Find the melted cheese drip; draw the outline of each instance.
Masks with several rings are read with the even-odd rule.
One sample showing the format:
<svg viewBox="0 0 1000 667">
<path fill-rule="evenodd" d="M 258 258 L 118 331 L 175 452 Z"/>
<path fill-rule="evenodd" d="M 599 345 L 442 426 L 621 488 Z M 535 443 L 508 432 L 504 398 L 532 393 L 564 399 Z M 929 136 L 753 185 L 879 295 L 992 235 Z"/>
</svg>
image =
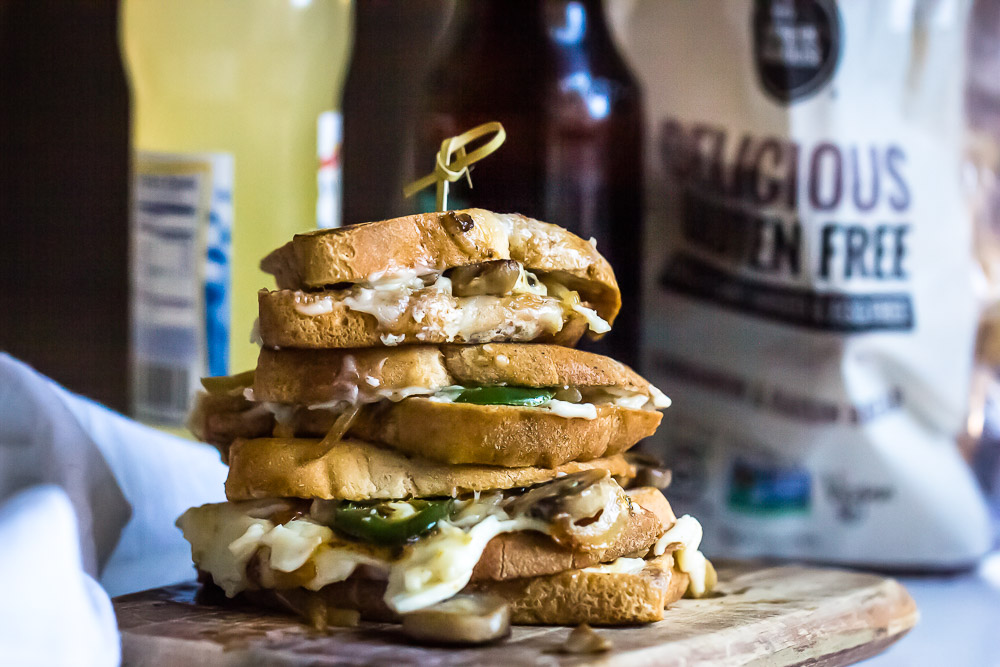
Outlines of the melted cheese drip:
<svg viewBox="0 0 1000 667">
<path fill-rule="evenodd" d="M 370 573 L 387 579 L 386 604 L 399 614 L 415 611 L 452 597 L 468 584 L 487 544 L 499 534 L 521 531 L 549 532 L 545 522 L 523 516 L 512 518 L 497 506 L 501 495 L 496 492 L 457 502 L 458 514 L 449 521 L 441 521 L 436 532 L 404 547 L 400 555 L 389 548 L 340 540 L 331 529 L 308 518 L 296 518 L 282 525 L 251 516 L 255 509 L 267 508 L 273 500 L 211 504 L 187 510 L 176 522 L 191 545 L 193 561 L 231 597 L 253 586 L 245 574 L 248 561 L 262 547 L 269 547 L 269 568 L 281 572 L 293 572 L 311 563 L 316 574 L 303 585 L 310 590 L 318 590 L 327 585 L 348 579 L 361 564 L 370 568 Z M 692 517 L 683 515 L 651 548 L 652 555 L 661 556 L 670 544 L 681 545 L 674 553 L 675 565 L 690 576 L 688 594 L 698 598 L 711 587 L 707 561 L 698 549 L 702 534 L 701 525 Z M 583 570 L 589 572 L 635 575 L 645 567 L 645 559 L 624 557 Z M 413 509 L 406 503 L 396 503 L 402 515 Z"/>
<path fill-rule="evenodd" d="M 646 560 L 642 558 L 637 558 L 621 557 L 611 562 L 585 568 L 581 571 L 587 572 L 617 574 L 637 574 L 645 568 L 646 564 Z"/>
<path fill-rule="evenodd" d="M 548 532 L 547 523 L 525 517 L 510 518 L 489 499 L 484 500 L 467 502 L 455 522 L 442 521 L 433 534 L 404 547 L 401 557 L 393 559 L 388 549 L 340 541 L 331 529 L 307 519 L 294 519 L 282 525 L 248 516 L 246 511 L 263 503 L 219 503 L 190 509 L 178 519 L 178 525 L 192 546 L 192 556 L 197 566 L 212 575 L 214 581 L 231 597 L 251 586 L 245 574 L 247 563 L 260 546 L 270 547 L 269 566 L 276 571 L 293 572 L 309 562 L 315 566 L 315 576 L 304 585 L 311 591 L 347 579 L 359 565 L 368 565 L 389 578 L 384 602 L 398 614 L 417 610 L 449 598 L 466 586 L 488 542 L 501 533 L 528 530 Z M 470 519 L 472 525 L 466 529 L 456 524 L 466 523 L 462 517 Z"/>
<path fill-rule="evenodd" d="M 496 295 L 484 295 L 458 298 L 453 295 L 451 280 L 437 272 L 421 274 L 413 270 L 403 270 L 392 274 L 371 276 L 369 280 L 352 286 L 340 300 L 349 309 L 373 316 L 384 333 L 380 337 L 384 345 L 391 346 L 404 342 L 405 336 L 391 333 L 407 315 L 419 324 L 428 321 L 441 322 L 449 340 L 463 339 L 475 343 L 477 334 L 492 338 L 494 332 L 482 332 L 480 323 L 482 310 L 496 305 L 500 297 Z M 531 294 L 552 299 L 536 307 L 517 309 L 509 325 L 496 333 L 509 337 L 516 331 L 521 331 L 533 338 L 544 332 L 555 333 L 562 329 L 565 312 L 576 312 L 584 317 L 590 329 L 597 333 L 609 331 L 611 326 L 592 309 L 582 305 L 578 293 L 555 283 L 545 284 L 532 273 L 521 267 L 519 276 L 510 294 Z M 334 310 L 334 297 L 316 297 L 303 293 L 297 293 L 294 306 L 301 315 L 314 316 L 328 314 Z M 415 335 L 420 341 L 425 338 L 422 332 Z"/>
<path fill-rule="evenodd" d="M 437 534 L 430 538 L 417 542 L 401 560 L 391 569 L 385 599 L 390 608 L 399 613 L 414 611 L 452 597 L 468 584 L 473 571 L 489 541 L 501 533 L 543 528 L 542 522 L 522 517 L 514 519 L 501 520 L 495 515 L 490 515 L 467 531 L 446 522 L 442 523 Z"/>
<path fill-rule="evenodd" d="M 297 297 L 294 304 L 295 310 L 303 315 L 311 317 L 327 314 L 333 311 L 334 307 L 334 303 L 332 297 L 322 297 L 324 298 L 313 299 L 302 301 Z"/>
<path fill-rule="evenodd" d="M 538 408 L 564 418 L 580 418 L 588 420 L 592 420 L 596 419 L 598 415 L 596 405 L 589 403 L 574 403 L 553 398 L 543 404 Z"/>
<path fill-rule="evenodd" d="M 690 597 L 699 597 L 705 594 L 709 588 L 707 558 L 698 550 L 703 534 L 702 527 L 697 520 L 689 515 L 684 515 L 676 520 L 673 526 L 662 535 L 653 546 L 652 553 L 657 556 L 662 555 L 670 544 L 679 544 L 680 546 L 674 553 L 675 562 L 679 570 L 688 574 L 690 583 L 687 592 Z"/>
</svg>

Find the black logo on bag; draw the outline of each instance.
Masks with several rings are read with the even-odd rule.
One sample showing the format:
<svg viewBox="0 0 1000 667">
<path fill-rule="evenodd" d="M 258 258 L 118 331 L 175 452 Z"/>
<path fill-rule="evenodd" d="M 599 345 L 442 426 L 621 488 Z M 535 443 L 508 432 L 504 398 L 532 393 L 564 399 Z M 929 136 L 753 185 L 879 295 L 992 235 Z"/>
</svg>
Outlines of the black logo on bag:
<svg viewBox="0 0 1000 667">
<path fill-rule="evenodd" d="M 770 96 L 783 103 L 789 103 L 806 98 L 820 90 L 832 77 L 838 64 L 842 42 L 842 24 L 835 0 L 755 0 L 753 17 L 754 61 L 761 85 Z"/>
</svg>

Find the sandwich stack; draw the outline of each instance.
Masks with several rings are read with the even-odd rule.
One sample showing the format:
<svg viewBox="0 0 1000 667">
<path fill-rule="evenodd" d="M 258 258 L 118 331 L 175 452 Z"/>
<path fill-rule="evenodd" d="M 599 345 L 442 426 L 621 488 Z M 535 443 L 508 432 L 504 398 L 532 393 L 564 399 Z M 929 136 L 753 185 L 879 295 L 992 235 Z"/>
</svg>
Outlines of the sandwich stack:
<svg viewBox="0 0 1000 667">
<path fill-rule="evenodd" d="M 264 259 L 261 266 L 276 277 L 278 290 L 260 292 L 258 334 L 262 347 L 256 371 L 225 378 L 207 378 L 191 419 L 192 431 L 219 448 L 230 467 L 226 488 L 228 502 L 193 508 L 178 519 L 204 582 L 263 604 L 291 608 L 319 626 L 363 619 L 399 621 L 417 637 L 472 642 L 501 634 L 509 621 L 520 624 L 632 624 L 661 620 L 668 605 L 684 594 L 700 597 L 714 585 L 713 567 L 698 550 L 702 529 L 693 517 L 676 517 L 655 482 L 665 472 L 640 463 L 626 451 L 657 428 L 668 399 L 634 371 L 612 359 L 572 348 L 583 335 L 598 336 L 609 330 L 622 302 L 613 271 L 594 245 L 559 227 L 524 217 L 474 209 L 419 215 L 299 235 Z"/>
</svg>

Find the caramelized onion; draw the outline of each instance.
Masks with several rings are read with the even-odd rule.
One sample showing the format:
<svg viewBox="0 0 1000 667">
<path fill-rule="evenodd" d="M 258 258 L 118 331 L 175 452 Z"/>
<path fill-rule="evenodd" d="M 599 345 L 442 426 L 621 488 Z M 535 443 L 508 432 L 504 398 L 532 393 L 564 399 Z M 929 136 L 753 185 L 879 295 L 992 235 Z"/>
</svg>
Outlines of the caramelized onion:
<svg viewBox="0 0 1000 667">
<path fill-rule="evenodd" d="M 325 600 L 316 595 L 302 594 L 295 591 L 280 591 L 272 591 L 276 600 L 285 608 L 306 620 L 315 630 L 324 631 L 331 627 L 356 627 L 360 620 L 360 612 L 356 610 L 330 607 Z"/>
<path fill-rule="evenodd" d="M 535 486 L 523 494 L 512 499 L 504 509 L 512 516 L 527 515 L 544 519 L 550 519 L 555 515 L 564 511 L 563 504 L 570 495 L 576 494 L 608 477 L 608 473 L 602 470 L 592 469 L 563 476 L 555 480 Z"/>
<path fill-rule="evenodd" d="M 361 408 L 361 404 L 357 404 L 346 407 L 344 411 L 339 414 L 332 426 L 323 439 L 321 444 L 328 447 L 333 445 L 342 440 L 354 421 Z"/>
<path fill-rule="evenodd" d="M 278 524 L 283 524 L 305 513 L 306 509 L 303 501 L 296 499 L 282 499 L 278 498 L 261 502 L 255 506 L 250 508 L 246 511 L 247 516 L 260 519 L 266 519 Z"/>
<path fill-rule="evenodd" d="M 619 484 L 610 477 L 607 471 L 595 469 L 572 474 L 538 486 L 510 502 L 505 509 L 511 516 L 526 515 L 549 521 L 552 528 L 551 537 L 559 543 L 569 548 L 584 550 L 597 550 L 610 546 L 627 524 L 629 513 L 630 503 Z"/>
<path fill-rule="evenodd" d="M 565 514 L 555 517 L 552 523 L 551 536 L 558 543 L 566 547 L 586 551 L 604 549 L 610 546 L 626 526 L 628 521 L 628 505 L 620 502 L 618 498 L 612 498 L 593 520 L 586 519 L 582 521 Z"/>
</svg>

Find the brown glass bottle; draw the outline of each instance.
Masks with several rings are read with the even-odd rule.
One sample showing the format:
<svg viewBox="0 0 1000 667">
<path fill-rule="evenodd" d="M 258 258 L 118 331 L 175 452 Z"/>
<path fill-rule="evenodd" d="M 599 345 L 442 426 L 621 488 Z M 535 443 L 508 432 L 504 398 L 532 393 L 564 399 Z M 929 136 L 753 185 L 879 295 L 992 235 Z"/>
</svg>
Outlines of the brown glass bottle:
<svg viewBox="0 0 1000 667">
<path fill-rule="evenodd" d="M 128 367 L 128 167 L 129 99 L 117 43 L 117 2 L 113 0 L 0 0 L 0 283 L 0 351 L 8 352 L 73 390 L 120 410 L 126 407 Z"/>
<path fill-rule="evenodd" d="M 357 0 L 354 9 L 354 42 L 343 94 L 342 189 L 342 222 L 348 224 L 391 218 L 408 214 L 412 205 L 403 198 L 402 189 L 410 178 L 412 169 L 418 90 L 430 64 L 435 45 L 453 8 L 454 0 Z"/>
<path fill-rule="evenodd" d="M 414 174 L 430 173 L 440 141 L 486 121 L 501 121 L 507 132 L 507 141 L 498 151 L 473 167 L 472 190 L 462 180 L 451 187 L 448 208 L 478 206 L 501 212 L 518 212 L 563 226 L 586 238 L 595 237 L 598 248 L 613 265 L 623 296 L 623 308 L 611 333 L 599 342 L 584 345 L 634 366 L 637 362 L 640 337 L 640 263 L 642 236 L 642 101 L 639 86 L 615 47 L 600 0 L 478 0 L 459 4 L 449 28 L 443 50 L 427 78 L 421 99 L 420 137 Z M 430 210 L 434 205 L 434 192 L 428 188 L 411 209 Z"/>
</svg>

